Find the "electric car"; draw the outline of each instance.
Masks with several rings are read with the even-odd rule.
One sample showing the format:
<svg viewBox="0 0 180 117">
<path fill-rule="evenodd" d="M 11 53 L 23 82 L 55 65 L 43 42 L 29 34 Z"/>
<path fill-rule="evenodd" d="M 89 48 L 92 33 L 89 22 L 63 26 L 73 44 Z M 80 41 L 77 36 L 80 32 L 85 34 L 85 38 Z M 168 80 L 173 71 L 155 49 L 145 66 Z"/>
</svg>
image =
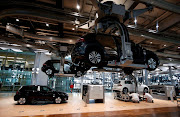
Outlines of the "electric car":
<svg viewBox="0 0 180 117">
<path fill-rule="evenodd" d="M 120 36 L 116 36 L 105 34 L 97 33 L 89 33 L 84 36 L 77 41 L 71 54 L 72 62 L 81 64 L 85 66 L 107 67 L 107 66 L 108 61 L 115 61 L 119 62 L 121 58 L 122 54 L 122 52 L 121 48 L 122 44 Z M 156 54 L 151 51 L 147 50 L 143 48 L 139 45 L 132 42 L 131 43 L 131 48 L 133 55 L 133 63 L 136 64 L 147 64 L 148 68 L 147 69 L 151 71 L 151 70 L 155 70 L 159 64 L 159 60 Z M 131 74 L 133 70 L 133 68 L 125 67 L 123 67 L 124 72 L 127 74 Z M 113 66 L 116 67 L 118 66 Z"/>
</svg>

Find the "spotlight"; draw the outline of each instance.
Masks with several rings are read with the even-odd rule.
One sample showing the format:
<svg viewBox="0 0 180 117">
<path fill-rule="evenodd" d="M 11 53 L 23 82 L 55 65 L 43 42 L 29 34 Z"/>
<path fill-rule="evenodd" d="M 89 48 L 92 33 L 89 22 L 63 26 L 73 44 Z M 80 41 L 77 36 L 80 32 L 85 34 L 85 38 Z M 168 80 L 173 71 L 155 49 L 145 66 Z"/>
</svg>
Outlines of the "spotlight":
<svg viewBox="0 0 180 117">
<path fill-rule="evenodd" d="M 77 8 L 79 11 L 80 7 L 77 3 Z"/>
<path fill-rule="evenodd" d="M 46 26 L 49 27 L 49 24 L 46 23 Z"/>
</svg>

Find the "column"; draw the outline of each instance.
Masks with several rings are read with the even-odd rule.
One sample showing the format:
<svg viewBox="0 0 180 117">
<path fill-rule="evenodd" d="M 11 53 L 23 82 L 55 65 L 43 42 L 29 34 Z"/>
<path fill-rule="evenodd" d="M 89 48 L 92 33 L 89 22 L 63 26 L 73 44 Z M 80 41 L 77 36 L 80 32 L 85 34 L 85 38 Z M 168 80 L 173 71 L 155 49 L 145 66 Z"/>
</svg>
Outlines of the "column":
<svg viewBox="0 0 180 117">
<path fill-rule="evenodd" d="M 170 65 L 169 67 L 169 76 L 171 79 L 172 86 L 173 85 L 175 85 L 175 81 L 173 80 L 172 69 Z"/>
<path fill-rule="evenodd" d="M 143 70 L 144 74 L 144 82 L 145 80 L 144 84 L 146 85 L 150 84 L 148 82 L 148 71 L 145 69 Z"/>
<path fill-rule="evenodd" d="M 51 59 L 51 56 L 47 55 L 45 55 L 45 54 L 41 52 L 37 52 L 35 58 L 34 67 L 32 71 L 32 79 L 31 84 L 34 85 L 45 85 L 45 86 L 47 85 L 48 77 L 45 73 L 41 71 L 41 68 L 46 61 Z"/>
<path fill-rule="evenodd" d="M 84 76 L 81 76 L 81 94 L 83 94 L 83 80 Z"/>
<path fill-rule="evenodd" d="M 102 76 L 103 80 L 102 84 L 104 85 L 105 83 L 105 72 L 102 72 Z"/>
</svg>

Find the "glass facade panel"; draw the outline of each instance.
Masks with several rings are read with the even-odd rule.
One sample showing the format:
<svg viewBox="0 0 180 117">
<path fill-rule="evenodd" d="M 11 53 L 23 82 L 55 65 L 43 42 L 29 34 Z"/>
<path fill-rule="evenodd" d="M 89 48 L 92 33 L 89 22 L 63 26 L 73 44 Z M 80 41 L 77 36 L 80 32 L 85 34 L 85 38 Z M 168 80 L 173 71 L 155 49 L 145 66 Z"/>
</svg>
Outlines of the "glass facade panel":
<svg viewBox="0 0 180 117">
<path fill-rule="evenodd" d="M 22 85 L 30 85 L 31 83 L 32 73 L 31 71 L 34 65 L 35 53 L 25 52 L 15 52 L 11 50 L 0 50 L 0 66 L 1 64 L 0 71 L 0 86 L 1 86 L 0 90 L 3 91 L 17 91 L 20 87 Z"/>
</svg>

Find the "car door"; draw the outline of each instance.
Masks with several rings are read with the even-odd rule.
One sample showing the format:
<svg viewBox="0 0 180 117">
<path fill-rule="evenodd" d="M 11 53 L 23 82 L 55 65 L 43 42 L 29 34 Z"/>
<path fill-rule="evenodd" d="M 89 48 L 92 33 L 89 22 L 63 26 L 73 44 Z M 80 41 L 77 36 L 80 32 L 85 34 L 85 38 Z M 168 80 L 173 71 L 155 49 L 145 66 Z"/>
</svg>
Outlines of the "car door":
<svg viewBox="0 0 180 117">
<path fill-rule="evenodd" d="M 30 87 L 29 88 L 29 99 L 32 100 L 39 98 L 38 97 L 38 96 L 37 92 L 38 94 L 37 90 L 37 86 L 32 86 Z"/>
<path fill-rule="evenodd" d="M 46 86 L 40 86 L 40 92 L 42 101 L 43 100 L 52 100 L 53 94 L 52 90 L 48 87 Z"/>
<path fill-rule="evenodd" d="M 125 83 L 129 91 L 130 92 L 134 92 L 134 86 L 132 82 L 130 81 L 125 81 Z"/>
<path fill-rule="evenodd" d="M 145 59 L 145 54 L 146 54 L 144 49 L 139 45 L 134 43 L 135 42 L 131 42 L 131 45 L 132 49 L 131 47 L 133 54 L 133 58 L 135 63 L 144 63 Z"/>
<path fill-rule="evenodd" d="M 104 35 L 100 34 L 96 36 L 96 40 L 104 47 L 104 50 L 106 53 L 107 56 L 108 54 L 109 60 L 117 60 L 118 59 L 118 55 L 117 48 L 115 41 L 112 36 L 108 35 Z"/>
</svg>

